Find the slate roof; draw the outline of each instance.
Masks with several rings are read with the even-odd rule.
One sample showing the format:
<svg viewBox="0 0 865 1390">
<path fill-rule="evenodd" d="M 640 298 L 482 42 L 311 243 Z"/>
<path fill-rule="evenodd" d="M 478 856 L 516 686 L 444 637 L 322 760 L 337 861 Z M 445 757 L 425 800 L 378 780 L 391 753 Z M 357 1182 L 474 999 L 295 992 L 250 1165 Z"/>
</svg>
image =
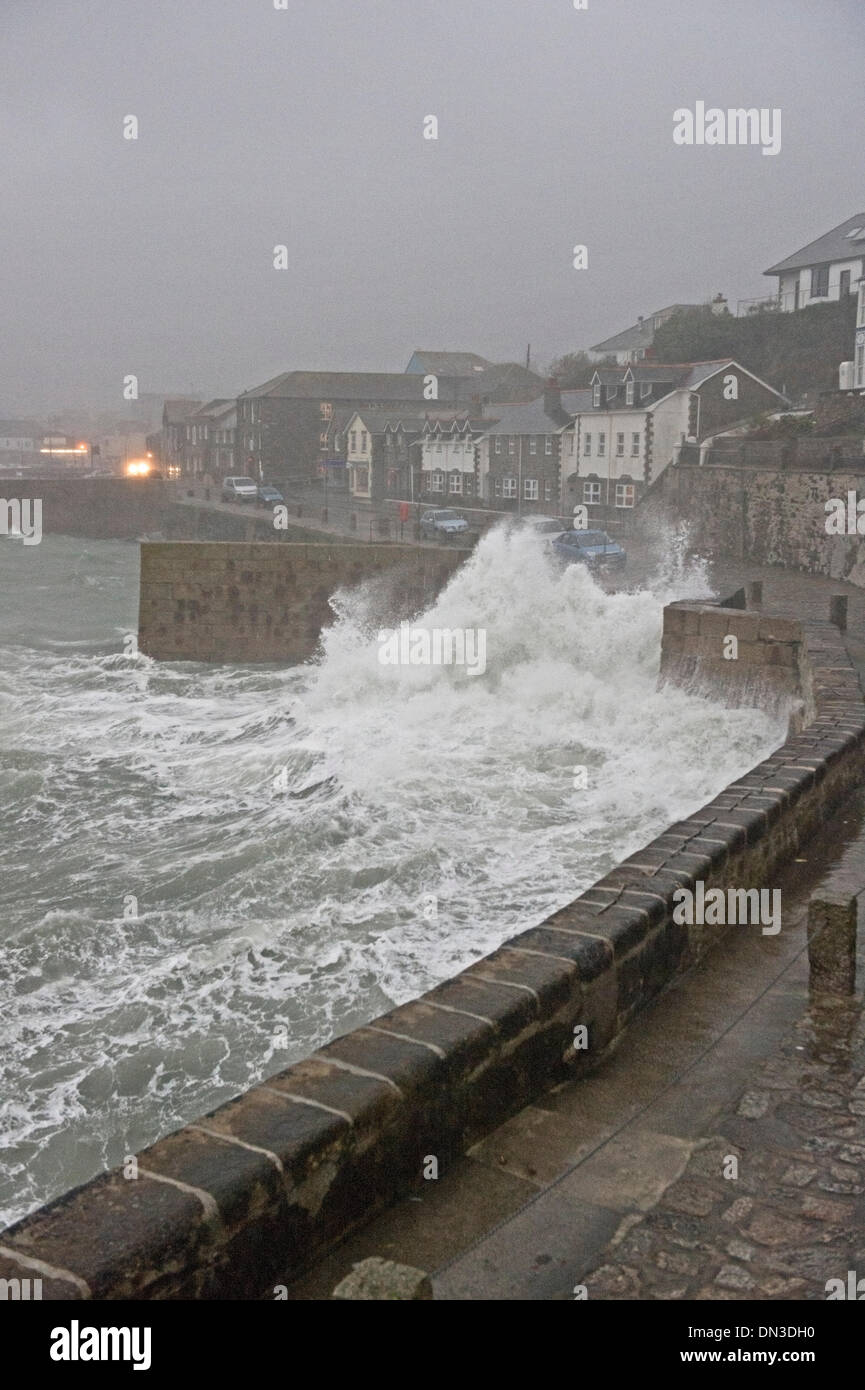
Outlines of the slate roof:
<svg viewBox="0 0 865 1390">
<path fill-rule="evenodd" d="M 357 416 L 372 435 L 383 434 L 389 426 L 394 431 L 399 425 L 407 433 L 420 433 L 425 423 L 424 416 L 413 415 L 390 411 L 379 411 L 359 409 L 351 412 L 349 422 Z"/>
<path fill-rule="evenodd" d="M 493 365 L 485 358 L 475 353 L 415 349 L 410 360 L 416 358 L 420 360 L 423 372 L 457 376 L 475 376 Z"/>
<path fill-rule="evenodd" d="M 777 275 L 783 272 L 836 261 L 854 259 L 865 254 L 865 213 L 860 213 L 849 218 L 844 222 L 765 271 L 763 275 Z M 853 238 L 848 237 L 847 233 L 858 228 L 863 235 Z"/>
<path fill-rule="evenodd" d="M 489 434 L 524 435 L 545 435 L 557 433 L 571 423 L 564 411 L 554 416 L 549 415 L 545 409 L 543 395 L 530 402 L 513 404 L 503 404 L 496 407 L 497 419 L 490 419 L 485 432 Z"/>
<path fill-rule="evenodd" d="M 654 312 L 622 332 L 590 348 L 591 352 L 611 352 L 647 348 L 652 345 L 656 331 L 654 321 L 660 315 L 668 316 L 677 311 L 702 307 L 694 304 L 674 304 Z"/>
<path fill-rule="evenodd" d="M 417 402 L 423 401 L 423 379 L 421 374 L 294 371 L 282 374 L 242 394 L 239 399 L 269 396 L 283 398 L 349 400 L 403 400 Z"/>
<path fill-rule="evenodd" d="M 163 409 L 163 421 L 169 425 L 182 423 L 189 415 L 200 408 L 203 404 L 202 400 L 186 398 L 165 399 Z"/>
</svg>

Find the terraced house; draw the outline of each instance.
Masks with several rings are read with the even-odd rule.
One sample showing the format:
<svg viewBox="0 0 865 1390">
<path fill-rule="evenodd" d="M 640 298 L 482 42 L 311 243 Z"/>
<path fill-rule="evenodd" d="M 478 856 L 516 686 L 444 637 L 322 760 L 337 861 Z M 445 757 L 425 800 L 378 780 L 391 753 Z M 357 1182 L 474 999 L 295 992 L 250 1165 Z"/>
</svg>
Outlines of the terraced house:
<svg viewBox="0 0 865 1390">
<path fill-rule="evenodd" d="M 490 415 L 495 414 L 480 443 L 480 467 L 481 489 L 485 503 L 494 509 L 528 515 L 559 511 L 561 495 L 561 437 L 572 422 L 562 403 L 562 393 L 556 382 L 549 382 L 542 396 L 522 404 L 488 407 Z"/>
<path fill-rule="evenodd" d="M 413 496 L 434 504 L 457 504 L 461 501 L 470 506 L 477 506 L 481 497 L 479 453 L 478 446 L 489 426 L 489 421 L 464 415 L 427 417 L 419 442 L 420 468 Z"/>
</svg>

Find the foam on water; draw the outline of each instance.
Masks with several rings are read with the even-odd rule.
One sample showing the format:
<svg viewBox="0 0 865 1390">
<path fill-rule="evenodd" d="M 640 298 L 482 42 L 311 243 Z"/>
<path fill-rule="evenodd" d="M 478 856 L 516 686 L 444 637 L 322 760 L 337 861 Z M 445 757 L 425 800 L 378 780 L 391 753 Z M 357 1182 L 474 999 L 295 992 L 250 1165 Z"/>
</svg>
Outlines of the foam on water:
<svg viewBox="0 0 865 1390">
<path fill-rule="evenodd" d="M 390 667 L 379 664 L 375 605 L 368 592 L 341 595 L 318 662 L 299 669 L 165 665 L 123 655 L 123 633 L 134 629 L 136 548 L 47 537 L 39 548 L 2 547 L 0 580 L 17 598 L 0 616 L 0 856 L 4 887 L 0 989 L 0 1221 L 6 1223 L 345 1031 L 452 974 L 566 901 L 668 824 L 701 804 L 781 741 L 785 730 L 761 713 L 729 710 L 656 685 L 662 602 L 709 592 L 701 569 L 688 570 L 677 547 L 650 592 L 607 594 L 580 568 L 553 570 L 533 537 L 490 533 L 422 620 L 427 627 L 486 629 L 488 670 L 481 677 L 448 667 Z M 573 788 L 574 765 L 588 767 L 588 788 Z"/>
</svg>

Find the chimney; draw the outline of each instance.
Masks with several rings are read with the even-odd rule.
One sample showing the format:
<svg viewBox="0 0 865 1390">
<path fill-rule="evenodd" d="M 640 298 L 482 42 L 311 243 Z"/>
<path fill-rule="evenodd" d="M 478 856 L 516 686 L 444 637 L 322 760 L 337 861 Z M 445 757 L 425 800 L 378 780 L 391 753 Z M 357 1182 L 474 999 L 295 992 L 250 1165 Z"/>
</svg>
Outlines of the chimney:
<svg viewBox="0 0 865 1390">
<path fill-rule="evenodd" d="M 561 401 L 561 389 L 557 379 L 552 377 L 546 381 L 543 399 L 545 413 L 554 418 L 561 413 L 562 408 Z"/>
</svg>

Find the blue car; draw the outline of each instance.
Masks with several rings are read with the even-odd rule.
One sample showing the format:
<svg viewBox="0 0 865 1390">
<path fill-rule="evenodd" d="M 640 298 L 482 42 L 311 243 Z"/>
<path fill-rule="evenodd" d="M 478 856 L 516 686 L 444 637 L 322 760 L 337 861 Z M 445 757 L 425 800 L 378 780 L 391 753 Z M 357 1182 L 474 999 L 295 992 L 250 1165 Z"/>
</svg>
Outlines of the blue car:
<svg viewBox="0 0 865 1390">
<path fill-rule="evenodd" d="M 284 503 L 284 496 L 278 489 L 270 485 L 260 484 L 257 489 L 257 500 L 259 505 L 270 506 L 280 503 Z"/>
<path fill-rule="evenodd" d="M 569 530 L 555 537 L 551 543 L 551 548 L 559 559 L 566 563 L 581 563 L 593 568 L 624 568 L 627 561 L 626 551 L 603 530 Z"/>
</svg>

